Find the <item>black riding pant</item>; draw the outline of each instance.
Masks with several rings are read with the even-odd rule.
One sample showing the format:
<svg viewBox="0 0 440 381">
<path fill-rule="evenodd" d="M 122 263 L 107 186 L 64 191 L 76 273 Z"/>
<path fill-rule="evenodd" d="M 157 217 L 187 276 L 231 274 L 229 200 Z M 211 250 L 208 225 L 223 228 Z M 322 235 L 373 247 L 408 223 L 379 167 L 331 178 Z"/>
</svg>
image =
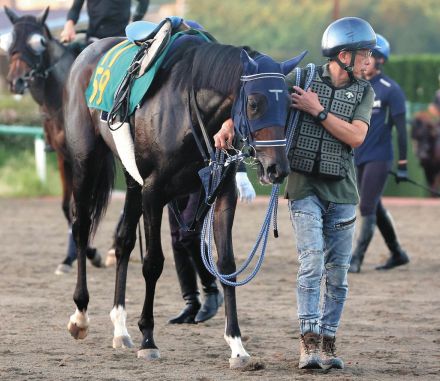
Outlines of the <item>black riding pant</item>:
<svg viewBox="0 0 440 381">
<path fill-rule="evenodd" d="M 357 178 L 360 197 L 360 211 L 362 216 L 366 216 L 375 214 L 379 204 L 381 204 L 381 198 L 386 182 L 389 170 L 391 169 L 392 163 L 391 161 L 374 161 L 361 164 L 362 165 L 357 166 Z"/>
<path fill-rule="evenodd" d="M 205 289 L 209 288 L 216 279 L 205 267 L 201 258 L 200 244 L 201 236 L 201 227 L 197 227 L 195 231 L 187 231 L 181 228 L 172 211 L 168 208 L 169 219 L 171 234 L 173 251 L 176 268 L 183 297 L 193 294 L 198 293 L 196 275 L 196 271 L 200 278 L 202 285 Z M 196 213 L 199 199 L 200 192 L 196 192 L 177 200 L 178 206 L 183 222 L 189 226 L 192 222 Z"/>
</svg>

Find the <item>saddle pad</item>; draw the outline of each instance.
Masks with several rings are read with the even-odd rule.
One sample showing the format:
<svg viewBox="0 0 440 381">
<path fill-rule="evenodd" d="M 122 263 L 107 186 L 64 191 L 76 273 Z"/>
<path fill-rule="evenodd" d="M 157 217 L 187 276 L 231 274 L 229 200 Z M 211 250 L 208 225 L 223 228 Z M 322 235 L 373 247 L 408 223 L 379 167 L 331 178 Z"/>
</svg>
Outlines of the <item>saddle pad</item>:
<svg viewBox="0 0 440 381">
<path fill-rule="evenodd" d="M 113 104 L 115 94 L 128 70 L 134 57 L 140 48 L 139 46 L 127 40 L 125 40 L 112 48 L 101 58 L 92 76 L 88 87 L 85 92 L 87 103 L 90 108 L 94 108 L 109 112 Z M 172 36 L 168 44 L 160 55 L 143 75 L 135 79 L 132 86 L 129 105 L 129 115 L 133 113 L 136 107 L 147 92 L 169 49 L 174 41 L 186 32 L 178 32 Z"/>
</svg>

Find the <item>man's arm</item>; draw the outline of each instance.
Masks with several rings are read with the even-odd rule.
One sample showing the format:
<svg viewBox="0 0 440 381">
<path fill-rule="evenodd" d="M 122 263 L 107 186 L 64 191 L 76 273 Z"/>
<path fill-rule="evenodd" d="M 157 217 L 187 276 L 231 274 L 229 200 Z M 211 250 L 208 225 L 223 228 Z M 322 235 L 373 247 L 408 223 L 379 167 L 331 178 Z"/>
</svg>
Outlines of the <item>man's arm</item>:
<svg viewBox="0 0 440 381">
<path fill-rule="evenodd" d="M 407 140 L 406 121 L 406 117 L 405 113 L 404 113 L 394 116 L 393 117 L 393 122 L 396 127 L 398 138 L 399 160 L 399 162 L 404 161 L 406 164 L 407 158 Z"/>
<path fill-rule="evenodd" d="M 83 6 L 84 0 L 75 0 L 68 12 L 67 16 L 67 20 L 61 33 L 61 42 L 70 42 L 75 39 L 76 34 L 75 29 L 75 25 L 78 21 L 82 6 Z"/>
<path fill-rule="evenodd" d="M 397 163 L 397 173 L 396 182 L 408 180 L 407 159 L 407 142 L 406 119 L 406 114 L 402 113 L 393 117 L 393 122 L 396 127 L 398 136 L 399 159 Z"/>
<path fill-rule="evenodd" d="M 322 126 L 333 136 L 339 140 L 347 144 L 353 148 L 360 146 L 363 142 L 368 131 L 368 125 L 365 121 L 359 120 L 355 120 L 351 123 L 345 122 L 329 112 L 327 118 L 321 122 Z M 319 101 L 318 95 L 310 89 L 306 91 L 299 87 L 295 86 L 292 88 L 296 91 L 291 94 L 292 100 L 292 107 L 308 113 L 314 117 L 316 117 L 324 108 Z"/>
<path fill-rule="evenodd" d="M 149 5 L 149 0 L 138 0 L 138 4 L 136 8 L 134 15 L 133 13 L 132 21 L 137 21 L 142 20 L 148 9 Z"/>
</svg>

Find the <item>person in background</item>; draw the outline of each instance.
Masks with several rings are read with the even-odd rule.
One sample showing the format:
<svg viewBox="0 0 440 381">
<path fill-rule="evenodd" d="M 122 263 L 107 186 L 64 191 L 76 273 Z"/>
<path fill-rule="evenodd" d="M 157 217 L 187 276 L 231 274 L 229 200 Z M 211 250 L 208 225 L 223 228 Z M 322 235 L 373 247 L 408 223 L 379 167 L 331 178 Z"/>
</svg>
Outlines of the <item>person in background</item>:
<svg viewBox="0 0 440 381">
<path fill-rule="evenodd" d="M 360 203 L 361 225 L 355 248 L 353 252 L 349 272 L 356 273 L 360 272 L 364 257 L 373 236 L 376 225 L 381 233 L 390 252 L 390 256 L 384 264 L 375 268 L 378 270 L 387 270 L 409 263 L 408 256 L 399 243 L 392 217 L 382 204 L 381 198 L 389 172 L 393 163 L 392 126 L 396 126 L 398 139 L 399 155 L 397 162 L 397 182 L 408 180 L 407 161 L 407 141 L 405 96 L 398 84 L 390 78 L 382 73 L 383 66 L 389 58 L 390 52 L 389 42 L 381 35 L 377 34 L 377 47 L 373 50 L 371 62 L 364 74 L 364 78 L 369 81 L 375 92 L 375 97 L 369 131 L 363 144 L 355 150 L 355 161 L 357 168 L 357 179 L 360 192 Z"/>
<path fill-rule="evenodd" d="M 206 268 L 201 257 L 201 225 L 192 231 L 188 231 L 180 226 L 170 207 L 168 207 L 168 211 L 172 242 L 173 253 L 182 296 L 186 303 L 184 308 L 179 314 L 168 321 L 169 324 L 198 323 L 208 320 L 214 316 L 223 302 L 223 297 L 217 286 L 216 279 Z M 177 200 L 178 208 L 181 214 L 180 215 L 185 225 L 189 226 L 192 222 L 197 211 L 200 194 L 200 192 L 196 192 Z M 244 164 L 240 163 L 238 171 L 236 174 L 236 183 L 240 201 L 245 202 L 252 202 L 255 197 L 255 191 L 251 183 L 248 178 Z M 204 297 L 202 305 L 200 299 L 200 293 L 197 286 L 197 273 L 203 288 Z"/>
<path fill-rule="evenodd" d="M 130 14 L 131 0 L 87 0 L 87 10 L 89 21 L 86 36 L 87 42 L 108 37 L 125 36 L 125 28 L 128 24 L 130 20 Z M 75 0 L 67 14 L 67 20 L 61 33 L 61 42 L 72 42 L 76 36 L 75 26 L 78 20 L 84 0 Z M 137 21 L 142 20 L 148 9 L 149 4 L 149 0 L 137 0 L 138 4 L 132 19 L 132 21 Z"/>
</svg>

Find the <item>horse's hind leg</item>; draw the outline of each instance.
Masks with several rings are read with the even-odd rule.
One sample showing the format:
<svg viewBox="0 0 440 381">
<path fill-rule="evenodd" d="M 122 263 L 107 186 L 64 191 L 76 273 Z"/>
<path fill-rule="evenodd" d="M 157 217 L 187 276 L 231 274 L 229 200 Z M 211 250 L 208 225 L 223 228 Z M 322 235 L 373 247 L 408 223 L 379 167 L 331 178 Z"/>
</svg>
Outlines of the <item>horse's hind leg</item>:
<svg viewBox="0 0 440 381">
<path fill-rule="evenodd" d="M 161 193 L 160 188 L 144 185 L 142 194 L 144 223 L 146 243 L 146 253 L 143 264 L 143 274 L 145 281 L 146 291 L 143 309 L 138 324 L 139 328 L 142 333 L 143 337 L 140 349 L 137 354 L 138 358 L 143 358 L 147 360 L 152 360 L 160 357 L 159 350 L 155 344 L 153 334 L 154 326 L 153 307 L 156 284 L 163 270 L 164 257 L 161 245 L 161 237 L 160 233 L 163 208 L 164 204 L 160 197 Z"/>
<path fill-rule="evenodd" d="M 235 272 L 236 268 L 233 251 L 232 242 L 232 226 L 235 213 L 236 201 L 235 188 L 235 181 L 225 181 L 224 186 L 227 186 L 226 193 L 217 199 L 214 220 L 214 236 L 218 254 L 218 268 L 220 273 L 227 274 Z M 224 337 L 231 349 L 231 357 L 229 361 L 231 369 L 242 367 L 250 360 L 250 356 L 244 348 L 241 339 L 241 334 L 238 321 L 235 288 L 222 283 L 224 291 L 225 310 L 226 320 Z M 232 282 L 237 279 L 231 279 Z"/>
<path fill-rule="evenodd" d="M 72 229 L 72 192 L 73 186 L 72 182 L 73 176 L 71 164 L 60 154 L 58 154 L 58 168 L 59 168 L 62 186 L 62 209 L 68 223 L 68 243 L 66 256 L 62 263 L 58 265 L 55 271 L 55 275 L 62 275 L 68 273 L 72 270 L 72 265 L 76 258 L 76 246 L 73 238 Z M 89 247 L 87 250 L 87 254 L 92 263 L 96 267 L 103 267 L 101 257 L 99 253 L 96 249 Z"/>
<path fill-rule="evenodd" d="M 129 348 L 133 347 L 133 343 L 126 327 L 126 319 L 127 315 L 125 307 L 125 294 L 126 288 L 127 270 L 130 254 L 134 247 L 136 240 L 136 227 L 142 212 L 141 186 L 135 181 L 125 172 L 127 183 L 127 189 L 123 214 L 117 228 L 115 240 L 115 248 L 117 264 L 116 265 L 116 278 L 114 304 L 113 308 L 110 314 L 114 327 L 113 348 Z"/>
<path fill-rule="evenodd" d="M 74 294 L 74 300 L 77 307 L 76 311 L 69 319 L 68 330 L 75 339 L 82 339 L 86 337 L 88 331 L 89 321 L 87 311 L 89 297 L 86 274 L 86 257 L 88 244 L 91 233 L 95 230 L 106 208 L 114 176 L 113 157 L 101 139 L 84 134 L 80 143 L 73 147 L 75 151 L 73 169 L 74 178 L 73 185 L 74 208 L 72 229 L 77 251 L 78 270 L 76 287 Z"/>
</svg>

